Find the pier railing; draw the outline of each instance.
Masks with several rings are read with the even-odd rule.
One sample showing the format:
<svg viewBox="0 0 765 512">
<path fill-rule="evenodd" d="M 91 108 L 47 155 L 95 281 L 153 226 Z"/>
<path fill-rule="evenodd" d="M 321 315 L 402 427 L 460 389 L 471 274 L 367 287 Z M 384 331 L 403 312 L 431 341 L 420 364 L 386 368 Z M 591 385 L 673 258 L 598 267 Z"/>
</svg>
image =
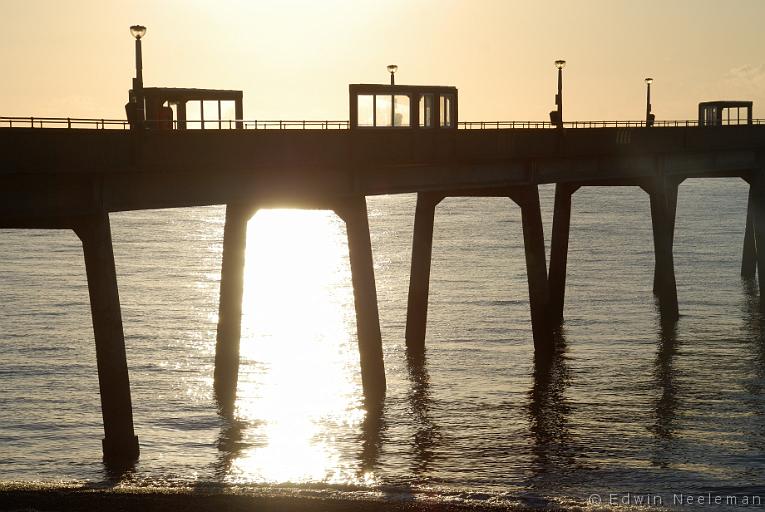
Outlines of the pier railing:
<svg viewBox="0 0 765 512">
<path fill-rule="evenodd" d="M 129 129 L 130 126 L 128 120 L 108 119 L 82 118 L 37 117 L 16 117 L 0 116 L 0 127 L 37 128 L 85 128 L 108 129 Z"/>
<path fill-rule="evenodd" d="M 554 129 L 558 126 L 548 121 L 464 121 L 457 124 L 460 129 Z M 635 127 L 646 127 L 646 121 L 624 120 L 591 120 L 589 121 L 568 121 L 563 123 L 563 128 L 605 128 L 622 127 L 626 128 Z M 662 120 L 652 122 L 652 127 L 692 127 L 699 126 L 698 120 Z M 765 124 L 765 119 L 753 119 L 751 124 Z M 746 123 L 726 122 L 722 122 L 724 126 L 733 125 L 743 125 Z"/>
<path fill-rule="evenodd" d="M 241 128 L 251 130 L 307 130 L 311 129 L 334 130 L 342 130 L 349 129 L 349 122 L 344 120 L 189 120 L 183 121 L 171 120 L 146 120 L 146 127 L 199 129 L 212 130 Z M 50 117 L 18 117 L 0 116 L 0 128 L 52 128 L 129 129 L 130 123 L 123 119 L 70 118 Z M 548 121 L 462 121 L 457 123 L 459 129 L 556 129 L 558 126 Z M 563 128 L 635 128 L 646 127 L 646 121 L 624 120 L 593 120 L 589 121 L 568 121 L 563 123 Z M 694 127 L 699 125 L 698 120 L 662 120 L 653 122 L 652 127 Z M 752 124 L 760 125 L 765 124 L 765 119 L 753 119 Z M 723 125 L 736 125 L 744 123 L 723 122 Z M 408 127 L 394 127 L 396 131 Z"/>
</svg>

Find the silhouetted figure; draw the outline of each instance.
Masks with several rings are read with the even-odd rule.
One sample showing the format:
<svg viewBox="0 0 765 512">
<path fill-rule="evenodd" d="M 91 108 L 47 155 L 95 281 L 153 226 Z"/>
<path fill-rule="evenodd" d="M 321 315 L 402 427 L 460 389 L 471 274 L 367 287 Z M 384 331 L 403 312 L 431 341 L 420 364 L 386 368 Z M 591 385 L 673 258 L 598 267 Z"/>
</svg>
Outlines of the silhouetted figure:
<svg viewBox="0 0 765 512">
<path fill-rule="evenodd" d="M 136 104 L 133 102 L 126 102 L 125 107 L 126 117 L 131 129 L 134 129 L 138 127 L 137 124 L 138 114 L 137 116 Z"/>
<path fill-rule="evenodd" d="M 554 110 L 549 112 L 550 120 L 551 124 L 557 127 L 561 126 L 561 118 L 560 114 L 561 113 L 556 110 Z"/>
</svg>

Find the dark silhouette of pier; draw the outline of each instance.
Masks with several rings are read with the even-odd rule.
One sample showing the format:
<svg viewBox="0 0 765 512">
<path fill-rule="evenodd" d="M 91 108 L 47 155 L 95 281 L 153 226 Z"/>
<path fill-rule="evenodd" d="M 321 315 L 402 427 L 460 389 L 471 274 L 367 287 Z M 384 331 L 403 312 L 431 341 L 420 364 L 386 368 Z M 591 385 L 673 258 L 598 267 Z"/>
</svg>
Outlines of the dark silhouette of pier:
<svg viewBox="0 0 765 512">
<path fill-rule="evenodd" d="M 678 187 L 686 178 L 740 177 L 751 184 L 741 274 L 751 279 L 759 267 L 759 290 L 765 290 L 765 252 L 755 248 L 765 246 L 765 126 L 750 117 L 741 125 L 712 122 L 701 112 L 698 121 L 563 122 L 559 81 L 558 113 L 551 122 L 458 122 L 456 88 L 400 85 L 350 85 L 350 121 L 249 121 L 242 119 L 242 94 L 237 91 L 147 88 L 135 83 L 130 102 L 141 101 L 141 109 L 128 108 L 128 121 L 24 118 L 0 118 L 0 228 L 73 229 L 82 241 L 89 285 L 105 434 L 103 448 L 106 459 L 136 459 L 139 449 L 133 426 L 128 372 L 109 220 L 110 212 L 226 204 L 215 376 L 216 392 L 223 403 L 233 401 L 237 383 L 246 222 L 260 208 L 285 207 L 333 210 L 346 223 L 355 303 L 362 384 L 366 396 L 372 403 L 384 397 L 386 384 L 366 202 L 368 195 L 417 193 L 406 331 L 407 353 L 416 360 L 424 353 L 434 218 L 439 201 L 447 197 L 508 197 L 521 211 L 534 347 L 537 361 L 556 354 L 555 329 L 563 322 L 567 259 L 572 197 L 583 186 L 635 186 L 649 194 L 656 266 L 654 284 L 663 322 L 675 322 L 679 313 L 672 250 Z M 218 116 L 216 129 L 189 130 L 185 103 L 214 99 L 236 102 L 236 119 L 225 123 Z M 546 260 L 538 185 L 556 184 L 550 264 Z"/>
</svg>

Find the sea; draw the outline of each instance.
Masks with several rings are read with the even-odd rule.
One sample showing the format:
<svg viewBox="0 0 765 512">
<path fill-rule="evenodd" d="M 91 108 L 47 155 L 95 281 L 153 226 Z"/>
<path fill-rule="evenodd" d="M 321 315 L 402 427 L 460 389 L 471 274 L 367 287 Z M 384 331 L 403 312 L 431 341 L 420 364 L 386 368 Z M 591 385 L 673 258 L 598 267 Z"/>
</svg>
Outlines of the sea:
<svg viewBox="0 0 765 512">
<path fill-rule="evenodd" d="M 293 492 L 529 507 L 606 506 L 653 506 L 686 509 L 763 508 L 765 497 L 765 330 L 756 283 L 740 277 L 748 185 L 739 179 L 697 179 L 681 184 L 673 246 L 680 316 L 675 324 L 662 323 L 652 288 L 654 262 L 649 197 L 637 187 L 584 187 L 573 195 L 564 324 L 556 336 L 559 348 L 549 365 L 535 365 L 520 210 L 509 198 L 446 198 L 436 210 L 425 360 L 406 357 L 405 331 L 415 194 L 367 198 L 388 390 L 381 407 L 369 407 L 362 393 L 345 223 L 330 211 L 258 210 L 248 225 L 239 384 L 234 408 L 224 411 L 214 397 L 213 376 L 225 207 L 220 206 L 114 213 L 110 215 L 140 460 L 118 471 L 102 462 L 102 423 L 90 307 L 81 244 L 73 231 L 1 230 L 0 244 L 0 483 L 138 488 L 217 488 L 248 492 Z M 540 186 L 548 261 L 554 187 Z"/>
</svg>

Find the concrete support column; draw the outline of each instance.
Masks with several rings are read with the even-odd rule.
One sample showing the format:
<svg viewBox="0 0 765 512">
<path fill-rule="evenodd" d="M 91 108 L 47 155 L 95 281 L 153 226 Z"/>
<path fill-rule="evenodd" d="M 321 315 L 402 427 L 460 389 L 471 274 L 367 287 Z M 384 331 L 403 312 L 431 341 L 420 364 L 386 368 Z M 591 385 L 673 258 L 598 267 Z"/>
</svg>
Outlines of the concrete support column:
<svg viewBox="0 0 765 512">
<path fill-rule="evenodd" d="M 105 437 L 102 442 L 104 459 L 108 461 L 132 461 L 139 457 L 139 444 L 134 429 L 128 370 L 113 250 L 108 213 L 101 212 L 91 216 L 80 218 L 75 221 L 73 229 L 82 242 L 88 285 L 96 350 L 98 375 Z"/>
<path fill-rule="evenodd" d="M 367 213 L 366 198 L 362 195 L 341 200 L 334 210 L 346 223 L 355 304 L 362 383 L 366 399 L 377 400 L 385 395 L 386 381 L 384 367 L 382 344 L 374 272 L 373 259 Z"/>
<path fill-rule="evenodd" d="M 426 331 L 432 247 L 435 208 L 442 199 L 444 195 L 422 192 L 418 193 L 414 224 L 407 315 L 406 332 L 405 337 L 408 351 L 413 354 L 423 354 L 425 347 L 425 335 Z"/>
<path fill-rule="evenodd" d="M 760 248 L 765 247 L 765 178 L 759 177 L 755 177 L 751 183 L 750 193 L 752 210 L 752 220 L 755 243 L 755 248 Z M 756 250 L 757 271 L 760 299 L 760 310 L 765 312 L 765 251 L 761 250 Z"/>
<path fill-rule="evenodd" d="M 678 191 L 679 183 L 665 183 L 664 189 L 666 193 L 667 211 L 668 216 L 670 240 L 673 246 L 674 238 L 674 233 L 676 217 Z M 658 266 L 658 262 L 655 262 L 653 289 L 655 295 L 659 295 L 659 286 L 657 276 L 659 273 Z M 654 224 L 654 234 L 656 228 Z"/>
<path fill-rule="evenodd" d="M 663 320 L 668 321 L 678 320 L 679 314 L 673 256 L 673 243 L 674 209 L 676 204 L 677 184 L 668 182 L 662 178 L 658 178 L 654 181 L 643 187 L 650 196 L 651 213 L 655 254 L 654 290 L 659 299 L 660 311 Z"/>
<path fill-rule="evenodd" d="M 227 205 L 224 233 L 220 288 L 219 317 L 217 331 L 214 378 L 215 391 L 220 403 L 227 404 L 233 402 L 236 392 L 238 378 L 244 272 L 247 224 L 255 210 L 252 206 L 231 203 Z"/>
<path fill-rule="evenodd" d="M 525 255 L 528 281 L 532 326 L 535 349 L 535 353 L 545 357 L 553 353 L 553 344 L 552 327 L 548 319 L 549 295 L 546 260 L 543 229 L 538 191 L 536 186 L 520 187 L 510 196 L 521 208 Z"/>
<path fill-rule="evenodd" d="M 748 197 L 746 221 L 744 238 L 742 255 L 741 276 L 746 279 L 753 279 L 756 273 L 757 259 L 753 220 L 753 187 L 750 185 Z"/>
<path fill-rule="evenodd" d="M 563 318 L 567 264 L 567 255 L 570 229 L 571 199 L 574 192 L 579 188 L 577 185 L 556 184 L 553 223 L 551 245 L 551 255 L 549 275 L 550 299 L 550 309 L 549 318 L 552 325 L 561 325 Z"/>
</svg>

